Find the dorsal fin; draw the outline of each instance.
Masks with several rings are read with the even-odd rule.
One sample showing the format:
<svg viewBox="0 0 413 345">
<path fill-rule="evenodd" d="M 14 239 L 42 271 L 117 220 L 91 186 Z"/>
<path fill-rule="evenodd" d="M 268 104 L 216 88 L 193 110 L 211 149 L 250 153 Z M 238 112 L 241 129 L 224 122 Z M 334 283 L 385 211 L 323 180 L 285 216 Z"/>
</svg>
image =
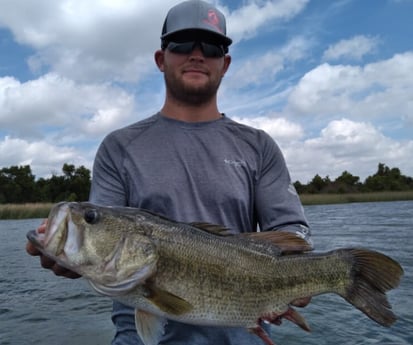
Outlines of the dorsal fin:
<svg viewBox="0 0 413 345">
<path fill-rule="evenodd" d="M 197 228 L 197 229 L 202 230 L 215 235 L 224 236 L 231 236 L 233 235 L 228 228 L 227 228 L 223 226 L 209 223 L 205 222 L 194 222 L 190 223 L 190 225 Z"/>
<path fill-rule="evenodd" d="M 282 231 L 267 231 L 263 232 L 259 232 L 243 233 L 242 236 L 253 239 L 256 241 L 261 241 L 268 242 L 277 247 L 281 250 L 281 254 L 284 255 L 300 253 L 313 250 L 312 246 L 306 241 L 301 237 L 296 234 L 290 232 Z"/>
</svg>

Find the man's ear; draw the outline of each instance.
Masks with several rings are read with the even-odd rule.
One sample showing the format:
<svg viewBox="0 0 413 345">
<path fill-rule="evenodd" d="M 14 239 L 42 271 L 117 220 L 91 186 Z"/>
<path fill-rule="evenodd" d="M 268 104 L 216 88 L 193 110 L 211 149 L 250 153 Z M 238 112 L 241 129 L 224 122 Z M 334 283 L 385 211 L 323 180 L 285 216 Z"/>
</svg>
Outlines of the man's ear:
<svg viewBox="0 0 413 345">
<path fill-rule="evenodd" d="M 224 58 L 224 64 L 222 72 L 222 76 L 223 78 L 226 73 L 231 63 L 232 58 L 231 57 L 230 55 L 225 55 Z"/>
<path fill-rule="evenodd" d="M 157 66 L 159 70 L 163 72 L 164 70 L 164 51 L 162 50 L 157 50 L 154 55 L 154 59 Z"/>
</svg>

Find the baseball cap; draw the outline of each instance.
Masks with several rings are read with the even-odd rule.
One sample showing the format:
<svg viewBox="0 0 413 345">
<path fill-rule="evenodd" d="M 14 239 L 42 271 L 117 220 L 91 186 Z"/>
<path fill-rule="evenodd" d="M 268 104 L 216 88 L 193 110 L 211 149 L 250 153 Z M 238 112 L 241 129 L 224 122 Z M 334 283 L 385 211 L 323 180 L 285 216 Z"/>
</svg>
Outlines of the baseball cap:
<svg viewBox="0 0 413 345">
<path fill-rule="evenodd" d="M 170 37 L 175 36 L 180 33 L 199 31 L 203 35 L 207 35 L 226 46 L 230 45 L 232 41 L 226 34 L 226 21 L 224 15 L 216 8 L 212 5 L 202 0 L 188 0 L 190 1 L 185 1 L 171 8 L 166 17 L 163 25 L 161 39 L 166 42 Z"/>
</svg>

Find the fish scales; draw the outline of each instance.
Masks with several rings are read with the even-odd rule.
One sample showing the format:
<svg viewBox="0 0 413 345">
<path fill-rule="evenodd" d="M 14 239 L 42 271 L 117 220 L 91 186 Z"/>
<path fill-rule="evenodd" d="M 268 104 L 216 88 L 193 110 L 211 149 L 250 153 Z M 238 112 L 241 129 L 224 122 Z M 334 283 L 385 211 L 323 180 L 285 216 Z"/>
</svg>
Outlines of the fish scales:
<svg viewBox="0 0 413 345">
<path fill-rule="evenodd" d="M 183 296 L 195 308 L 190 312 L 175 319 L 185 322 L 202 323 L 205 317 L 205 311 L 208 310 L 209 317 L 214 316 L 212 322 L 220 321 L 230 325 L 237 325 L 241 322 L 254 325 L 257 318 L 257 309 L 262 314 L 285 311 L 289 301 L 310 294 L 317 294 L 338 289 L 337 280 L 343 281 L 342 285 L 349 280 L 349 265 L 344 264 L 339 258 L 329 265 L 322 265 L 325 261 L 330 262 L 333 257 L 310 255 L 289 256 L 275 258 L 260 252 L 246 238 L 218 237 L 213 234 L 195 229 L 189 226 L 172 227 L 161 218 L 148 214 L 144 220 L 139 218 L 139 225 L 148 224 L 148 234 L 158 241 L 160 259 L 157 265 L 157 274 L 153 281 L 155 286 L 178 296 Z M 310 258 L 319 262 L 318 268 Z M 192 245 L 188 245 L 188 237 L 191 237 Z M 286 272 L 295 272 L 295 275 L 287 275 Z M 242 298 L 242 306 L 237 305 Z M 336 267 L 343 267 L 339 271 Z"/>
<path fill-rule="evenodd" d="M 174 260 L 176 254 L 171 257 L 160 254 L 164 259 L 159 261 L 158 274 L 155 279 L 155 284 L 161 288 L 179 296 L 184 296 L 187 301 L 194 305 L 193 311 L 180 317 L 180 321 L 202 322 L 204 310 L 215 309 L 214 320 L 236 325 L 242 322 L 252 324 L 256 322 L 258 310 L 260 314 L 275 312 L 281 313 L 286 310 L 289 302 L 299 297 L 327 292 L 342 292 L 350 279 L 350 266 L 345 264 L 338 256 L 323 256 L 305 255 L 281 258 L 275 262 L 274 258 L 263 255 L 251 265 L 251 261 L 242 265 L 242 260 L 246 259 L 239 250 L 222 250 L 227 248 L 221 238 L 213 247 L 214 251 L 206 253 L 196 250 L 184 260 Z M 205 267 L 206 254 L 212 262 L 208 262 L 208 267 Z M 236 268 L 226 264 L 233 261 Z M 323 265 L 323 261 L 329 261 L 331 265 Z M 320 262 L 320 266 L 315 265 L 313 260 Z M 287 275 L 286 272 L 295 272 L 295 275 Z M 242 306 L 238 304 L 242 299 Z"/>
</svg>

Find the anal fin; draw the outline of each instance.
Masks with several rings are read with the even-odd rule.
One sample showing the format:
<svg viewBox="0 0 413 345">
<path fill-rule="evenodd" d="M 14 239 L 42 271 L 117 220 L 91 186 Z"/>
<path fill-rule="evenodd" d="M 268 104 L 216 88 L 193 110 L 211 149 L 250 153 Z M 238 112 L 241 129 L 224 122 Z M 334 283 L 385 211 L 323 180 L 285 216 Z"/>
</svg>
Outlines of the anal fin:
<svg viewBox="0 0 413 345">
<path fill-rule="evenodd" d="M 154 315 L 145 311 L 135 309 L 135 323 L 138 334 L 144 344 L 145 345 L 158 345 L 164 333 L 164 328 L 167 322 L 166 318 Z"/>
</svg>

